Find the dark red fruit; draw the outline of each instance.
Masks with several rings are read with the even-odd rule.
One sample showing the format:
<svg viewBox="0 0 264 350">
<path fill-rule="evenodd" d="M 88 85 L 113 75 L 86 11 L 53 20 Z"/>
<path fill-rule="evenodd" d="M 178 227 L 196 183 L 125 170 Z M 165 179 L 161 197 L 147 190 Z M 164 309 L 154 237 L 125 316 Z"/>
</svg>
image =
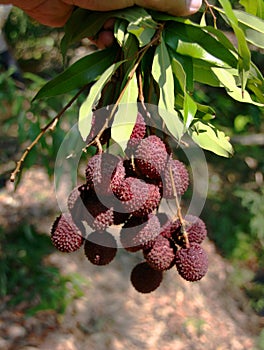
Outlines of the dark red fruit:
<svg viewBox="0 0 264 350">
<path fill-rule="evenodd" d="M 156 270 L 163 271 L 170 269 L 174 264 L 175 260 L 175 255 L 174 250 L 171 246 L 170 241 L 164 237 L 160 235 L 155 239 L 155 240 L 151 248 L 146 250 L 144 250 L 144 256 L 147 262 L 152 268 Z"/>
<path fill-rule="evenodd" d="M 133 129 L 132 133 L 128 142 L 127 147 L 129 151 L 133 151 L 144 137 L 146 132 L 146 124 L 142 115 L 138 111 L 136 122 Z"/>
<path fill-rule="evenodd" d="M 203 242 L 207 235 L 207 231 L 206 226 L 203 220 L 196 216 L 190 215 L 186 215 L 184 219 L 185 221 L 185 226 L 188 237 L 189 242 L 195 242 L 199 244 Z"/>
<path fill-rule="evenodd" d="M 114 210 L 112 205 L 111 207 L 111 197 L 106 196 L 102 196 L 102 198 L 98 198 L 96 194 L 92 188 L 88 190 L 83 190 L 81 193 L 81 197 L 85 206 L 86 210 L 84 217 L 84 219 L 91 228 L 95 230 L 103 230 L 110 226 L 114 223 Z M 105 202 L 103 204 L 101 200 Z"/>
<path fill-rule="evenodd" d="M 205 223 L 198 217 L 189 214 L 184 217 L 184 228 L 182 226 L 179 219 L 175 221 L 170 220 L 162 226 L 161 233 L 164 237 L 171 238 L 175 241 L 175 243 L 181 246 L 186 246 L 186 238 L 184 235 L 184 229 L 188 238 L 189 243 L 195 242 L 199 244 L 205 239 L 207 235 L 207 231 Z"/>
<path fill-rule="evenodd" d="M 165 168 L 168 155 L 166 150 L 166 146 L 160 138 L 154 135 L 151 135 L 141 141 L 136 150 L 135 155 L 135 161 L 136 165 L 144 175 L 152 179 L 159 179 L 162 172 Z"/>
<path fill-rule="evenodd" d="M 178 196 L 182 196 L 186 191 L 189 185 L 189 175 L 187 170 L 184 164 L 180 161 L 169 158 L 169 160 L 164 171 L 163 179 L 163 197 L 167 199 L 171 199 L 174 198 L 174 195 L 172 183 L 171 172 L 172 172 L 172 175 L 174 182 L 176 193 Z"/>
<path fill-rule="evenodd" d="M 154 214 L 149 214 L 148 218 L 131 217 L 125 224 L 121 230 L 120 235 L 120 240 L 123 247 L 127 250 L 131 252 L 137 251 L 141 249 L 145 249 L 150 248 L 153 244 L 160 231 L 160 226 L 158 218 Z"/>
<path fill-rule="evenodd" d="M 110 263 L 114 258 L 117 252 L 117 246 L 115 238 L 111 234 L 106 231 L 95 231 L 89 234 L 85 242 L 84 247 L 84 251 L 86 256 L 91 263 L 97 265 L 106 265 Z"/>
<path fill-rule="evenodd" d="M 70 214 L 64 213 L 59 216 L 55 221 L 52 227 L 51 232 L 51 240 L 53 244 L 56 248 L 62 252 L 66 252 L 68 253 L 73 252 L 79 249 L 82 245 L 84 240 L 81 232 L 78 228 L 74 223 L 72 219 Z"/>
<path fill-rule="evenodd" d="M 177 236 L 180 231 L 180 223 L 178 220 L 174 221 L 170 219 L 161 227 L 161 235 L 164 237 L 169 239 L 176 235 L 175 234 L 176 232 Z"/>
<path fill-rule="evenodd" d="M 124 179 L 125 175 L 125 169 L 122 160 L 115 156 L 107 153 L 99 154 L 92 157 L 88 162 L 86 169 L 86 179 L 87 183 L 90 187 L 94 188 L 95 192 L 102 195 L 109 195 L 117 189 L 120 185 Z"/>
<path fill-rule="evenodd" d="M 137 178 L 130 177 L 125 179 L 125 180 L 119 188 L 117 195 L 118 199 L 122 202 L 126 212 L 131 214 L 134 216 L 146 216 L 159 206 L 160 199 L 160 195 L 159 188 L 155 185 L 147 183 Z"/>
<path fill-rule="evenodd" d="M 131 273 L 131 275 L 130 279 L 133 286 L 138 292 L 145 293 L 149 293 L 153 291 L 158 288 L 162 281 L 163 275 L 161 271 L 158 271 L 151 268 L 146 262 L 142 262 L 134 267 Z"/>
<path fill-rule="evenodd" d="M 176 252 L 175 257 L 175 262 L 178 272 L 185 280 L 193 282 L 199 280 L 204 277 L 208 269 L 208 257 L 206 251 L 197 243 L 191 243 L 189 247 L 180 249 Z"/>
<path fill-rule="evenodd" d="M 85 230 L 84 226 L 82 222 L 85 219 L 86 209 L 84 205 L 83 201 L 81 197 L 81 192 L 87 189 L 86 185 L 82 185 L 74 188 L 71 192 L 68 197 L 67 202 L 68 209 L 75 224 L 81 231 L 85 236 Z"/>
</svg>

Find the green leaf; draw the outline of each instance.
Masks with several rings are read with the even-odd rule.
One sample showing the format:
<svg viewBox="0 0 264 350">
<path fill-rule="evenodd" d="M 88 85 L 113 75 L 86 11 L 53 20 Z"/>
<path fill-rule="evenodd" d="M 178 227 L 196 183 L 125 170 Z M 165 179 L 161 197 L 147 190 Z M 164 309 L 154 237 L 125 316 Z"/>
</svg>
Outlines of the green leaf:
<svg viewBox="0 0 264 350">
<path fill-rule="evenodd" d="M 233 10 L 234 13 L 237 18 L 239 23 L 243 24 L 251 28 L 252 29 L 261 33 L 264 33 L 264 21 L 261 19 L 253 15 L 246 13 L 242 11 L 237 10 Z"/>
<path fill-rule="evenodd" d="M 243 6 L 244 6 L 246 11 L 251 14 L 256 15 L 257 11 L 257 3 L 255 0 L 254 2 L 251 0 L 240 0 L 239 3 Z"/>
<path fill-rule="evenodd" d="M 126 149 L 128 141 L 130 137 L 134 127 L 137 117 L 138 107 L 137 109 L 138 88 L 136 75 L 134 74 L 128 85 L 122 98 L 118 106 L 118 110 L 115 115 L 113 123 L 111 129 L 111 136 L 113 140 L 119 144 L 123 151 Z"/>
<path fill-rule="evenodd" d="M 264 19 L 264 1 L 262 0 L 254 0 L 256 1 L 248 0 L 239 0 L 240 4 L 245 7 L 246 12 L 247 12 L 253 15 L 261 18 Z"/>
<path fill-rule="evenodd" d="M 183 112 L 183 117 L 185 129 L 188 129 L 192 122 L 195 116 L 197 109 L 197 105 L 187 92 L 186 89 L 186 74 L 180 62 L 173 58 L 171 64 L 173 73 L 179 84 L 184 95 Z"/>
<path fill-rule="evenodd" d="M 133 24 L 133 22 L 129 24 L 127 29 L 129 33 L 134 34 L 137 38 L 139 42 L 139 46 L 141 47 L 146 45 L 150 42 L 152 38 L 155 33 L 155 28 L 145 28 L 141 25 L 139 25 L 134 22 Z"/>
<path fill-rule="evenodd" d="M 226 47 L 227 44 L 226 41 L 223 43 L 217 40 L 209 33 L 204 31 L 202 28 L 178 22 L 176 23 L 168 23 L 165 28 L 165 40 L 167 45 L 173 50 L 183 55 L 185 55 L 206 60 L 218 66 L 226 66 L 226 64 L 231 67 L 237 67 L 237 59 L 233 53 L 228 49 Z"/>
<path fill-rule="evenodd" d="M 122 63 L 123 62 L 118 62 L 118 63 L 111 65 L 101 76 L 96 83 L 92 86 L 88 95 L 86 99 L 82 104 L 79 110 L 79 114 L 78 125 L 80 133 L 84 141 L 86 140 L 89 134 L 91 129 L 92 111 L 92 107 L 97 103 L 101 96 L 101 92 L 103 88 L 113 74 Z"/>
<path fill-rule="evenodd" d="M 127 29 L 128 24 L 127 21 L 119 19 L 118 18 L 115 22 L 114 27 L 114 35 L 119 45 L 122 47 L 124 42 Z"/>
<path fill-rule="evenodd" d="M 244 91 L 243 95 L 242 92 L 241 88 L 237 86 L 234 76 L 225 69 L 220 68 L 212 67 L 212 70 L 222 84 L 226 89 L 227 93 L 234 99 L 240 102 L 248 103 L 253 104 L 259 106 L 263 106 L 263 104 L 253 101 L 248 91 Z"/>
<path fill-rule="evenodd" d="M 202 148 L 210 151 L 220 156 L 229 157 L 233 155 L 233 148 L 229 140 L 222 131 L 220 131 L 210 124 L 206 124 L 198 120 L 192 127 L 190 131 L 190 134 L 193 140 Z"/>
<path fill-rule="evenodd" d="M 157 26 L 158 25 L 144 9 L 139 9 L 141 15 L 140 16 L 138 12 L 138 17 L 133 20 L 129 20 L 129 24 L 127 28 L 127 31 L 132 34 L 138 39 L 139 45 L 140 47 L 144 46 L 150 42 L 152 38 L 155 33 Z"/>
<path fill-rule="evenodd" d="M 182 91 L 184 94 L 186 91 L 186 73 L 181 63 L 174 57 L 173 57 L 171 61 L 171 65 L 173 73 L 176 79 L 177 80 Z"/>
<path fill-rule="evenodd" d="M 57 76 L 52 80 L 45 84 L 40 90 L 34 98 L 34 100 L 46 97 L 50 97 L 60 95 L 82 87 L 92 82 L 97 80 L 104 71 L 113 63 L 116 58 L 116 47 L 112 47 L 101 51 L 97 51 L 86 56 L 82 58 L 73 64 L 62 73 Z"/>
<path fill-rule="evenodd" d="M 126 72 L 126 78 L 134 65 L 137 58 L 138 50 L 138 42 L 136 38 L 133 34 L 127 33 L 126 34 L 124 40 L 123 47 L 122 47 L 124 58 L 126 61 L 124 62 L 123 71 Z"/>
<path fill-rule="evenodd" d="M 242 87 L 242 91 L 244 91 L 246 86 L 248 71 L 249 73 L 251 58 L 251 54 L 246 41 L 245 35 L 243 31 L 239 26 L 238 20 L 233 10 L 229 1 L 230 0 L 219 0 L 219 1 L 223 8 L 225 16 L 227 17 L 229 23 L 233 29 L 237 39 L 238 45 L 238 52 L 239 56 L 238 61 L 238 66 L 241 82 Z"/>
<path fill-rule="evenodd" d="M 196 103 L 197 107 L 198 113 L 201 112 L 203 114 L 207 114 L 215 117 L 215 111 L 211 106 L 205 105 L 198 103 Z"/>
<path fill-rule="evenodd" d="M 193 121 L 197 111 L 197 106 L 194 100 L 186 93 L 184 97 L 184 111 L 183 116 L 185 129 L 187 130 L 190 126 L 192 122 Z"/>
<path fill-rule="evenodd" d="M 221 86 L 221 83 L 217 77 L 212 70 L 212 65 L 209 63 L 205 61 L 197 59 L 193 59 L 194 77 L 194 81 L 215 87 L 217 87 Z"/>
<path fill-rule="evenodd" d="M 65 57 L 68 48 L 73 44 L 77 42 L 86 37 L 91 37 L 95 36 L 102 27 L 107 19 L 111 18 L 111 12 L 103 12 L 99 13 L 97 12 L 93 12 L 79 8 L 75 11 L 73 13 L 64 28 L 65 33 L 62 39 L 61 44 L 61 51 L 63 56 Z"/>
<path fill-rule="evenodd" d="M 151 17 L 145 9 L 136 6 L 116 11 L 98 12 L 94 11 L 90 11 L 82 9 L 78 9 L 74 11 L 71 17 L 67 23 L 65 27 L 65 34 L 62 40 L 61 45 L 61 49 L 64 56 L 68 47 L 73 44 L 79 41 L 84 37 L 95 36 L 102 27 L 106 20 L 110 18 L 117 18 L 125 20 L 129 23 L 134 23 L 134 25 L 145 28 L 155 28 L 157 24 Z"/>
<path fill-rule="evenodd" d="M 161 43 L 156 47 L 152 68 L 152 73 L 153 77 L 158 84 L 160 89 L 160 96 L 158 106 L 159 113 L 161 117 L 164 121 L 169 131 L 179 141 L 183 135 L 184 131 L 183 124 L 179 118 L 178 113 L 174 108 L 174 82 L 173 73 L 171 65 L 170 58 L 165 42 L 162 38 Z"/>
<path fill-rule="evenodd" d="M 242 11 L 234 10 L 234 12 L 242 29 L 245 34 L 246 38 L 247 41 L 258 47 L 263 48 L 264 48 L 264 21 L 261 19 L 257 17 Z"/>
<path fill-rule="evenodd" d="M 224 47 L 232 52 L 236 53 L 235 57 L 237 54 L 237 49 L 232 43 L 226 35 L 222 31 L 211 26 L 207 26 L 200 28 L 204 31 L 212 34 Z"/>
<path fill-rule="evenodd" d="M 146 10 L 141 7 L 135 6 L 131 7 L 117 11 L 112 11 L 112 17 L 115 17 L 127 20 L 129 23 L 132 22 L 140 23 L 146 27 L 152 27 L 154 28 L 157 24 Z"/>
</svg>

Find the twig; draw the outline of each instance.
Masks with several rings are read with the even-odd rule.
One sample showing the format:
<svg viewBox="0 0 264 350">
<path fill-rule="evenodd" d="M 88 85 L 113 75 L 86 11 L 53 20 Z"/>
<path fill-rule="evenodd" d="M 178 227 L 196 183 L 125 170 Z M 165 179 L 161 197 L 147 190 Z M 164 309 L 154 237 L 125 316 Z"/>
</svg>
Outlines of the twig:
<svg viewBox="0 0 264 350">
<path fill-rule="evenodd" d="M 212 7 L 213 9 L 213 5 L 212 5 L 207 1 L 209 0 L 203 0 L 206 6 L 206 11 L 205 9 L 206 13 L 208 9 L 209 10 L 212 16 L 214 24 L 214 28 L 217 28 L 217 23 L 216 25 L 217 18 L 214 13 Z"/>
<path fill-rule="evenodd" d="M 17 163 L 16 166 L 15 170 L 11 173 L 10 177 L 10 181 L 13 182 L 15 181 L 17 175 L 21 170 L 22 165 L 25 160 L 27 156 L 33 148 L 39 141 L 44 134 L 49 130 L 53 131 L 57 123 L 62 116 L 66 111 L 67 109 L 71 107 L 71 106 L 79 96 L 87 87 L 88 86 L 84 86 L 83 88 L 78 91 L 75 95 L 59 113 L 46 125 L 41 129 L 41 131 L 28 147 L 26 149 Z"/>
<path fill-rule="evenodd" d="M 181 226 L 181 232 L 183 236 L 186 246 L 187 247 L 189 247 L 189 243 L 188 234 L 186 230 L 186 223 L 182 215 L 181 208 L 177 192 L 175 185 L 171 164 L 169 164 L 169 169 L 171 182 L 173 193 L 173 197 L 174 195 L 177 211 L 177 216 L 179 219 Z"/>
<path fill-rule="evenodd" d="M 144 99 L 143 86 L 142 75 L 140 71 L 138 71 L 138 91 L 139 89 L 138 99 L 141 104 L 144 111 L 146 115 L 149 119 L 151 119 L 151 115 L 147 109 L 145 103 Z"/>
</svg>

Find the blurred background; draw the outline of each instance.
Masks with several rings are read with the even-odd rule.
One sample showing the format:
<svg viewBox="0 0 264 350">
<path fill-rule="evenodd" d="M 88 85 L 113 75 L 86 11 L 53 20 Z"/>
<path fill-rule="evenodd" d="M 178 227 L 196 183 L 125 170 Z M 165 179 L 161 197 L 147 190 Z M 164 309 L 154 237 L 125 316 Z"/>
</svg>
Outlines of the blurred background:
<svg viewBox="0 0 264 350">
<path fill-rule="evenodd" d="M 66 255 L 55 251 L 49 239 L 50 227 L 59 212 L 53 186 L 53 172 L 57 151 L 67 131 L 77 120 L 81 98 L 67 111 L 52 133 L 48 133 L 31 152 L 24 162 L 16 192 L 9 181 L 9 177 L 23 151 L 38 134 L 41 127 L 46 124 L 64 107 L 74 94 L 33 102 L 31 100 L 43 83 L 63 70 L 63 65 L 59 45 L 64 31 L 45 27 L 29 19 L 20 10 L 13 8 L 4 27 L 4 31 L 9 53 L 16 63 L 9 66 L 0 58 L 0 302 L 0 349 L 97 349 L 160 349 L 164 350 L 181 349 L 264 349 L 264 165 L 264 129 L 263 108 L 237 103 L 222 90 L 198 85 L 194 97 L 199 102 L 209 104 L 216 110 L 216 119 L 212 122 L 229 135 L 235 149 L 234 158 L 227 159 L 206 153 L 210 176 L 209 191 L 205 207 L 201 216 L 207 224 L 209 236 L 204 248 L 209 252 L 210 268 L 206 277 L 195 285 L 180 280 L 175 271 L 169 270 L 161 287 L 149 295 L 140 295 L 130 286 L 129 275 L 134 265 L 141 260 L 141 255 L 131 255 L 120 250 L 114 262 L 105 267 L 95 267 L 88 263 L 81 252 Z M 88 41 L 84 40 L 67 52 L 69 63 L 92 50 Z M 264 66 L 263 53 L 253 49 L 253 59 L 261 70 Z"/>
</svg>

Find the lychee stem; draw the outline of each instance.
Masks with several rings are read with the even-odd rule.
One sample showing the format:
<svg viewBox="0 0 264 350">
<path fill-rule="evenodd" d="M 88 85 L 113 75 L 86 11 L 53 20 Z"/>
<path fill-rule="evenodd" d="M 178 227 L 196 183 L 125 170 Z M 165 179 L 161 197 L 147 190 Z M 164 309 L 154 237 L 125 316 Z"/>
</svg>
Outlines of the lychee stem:
<svg viewBox="0 0 264 350">
<path fill-rule="evenodd" d="M 174 195 L 177 211 L 177 216 L 179 219 L 181 226 L 181 232 L 184 238 L 186 245 L 187 249 L 189 247 L 189 243 L 188 234 L 185 227 L 186 225 L 185 221 L 182 215 L 181 208 L 178 197 L 177 193 L 173 176 L 171 164 L 169 164 L 169 170 L 171 182 L 173 193 L 173 197 Z"/>
<path fill-rule="evenodd" d="M 217 27 L 216 23 L 217 19 L 214 13 L 212 7 L 213 9 L 213 5 L 210 4 L 207 0 L 203 0 L 206 6 L 205 12 L 207 12 L 209 10 L 212 16 L 214 25 L 214 28 L 218 28 Z"/>
</svg>

